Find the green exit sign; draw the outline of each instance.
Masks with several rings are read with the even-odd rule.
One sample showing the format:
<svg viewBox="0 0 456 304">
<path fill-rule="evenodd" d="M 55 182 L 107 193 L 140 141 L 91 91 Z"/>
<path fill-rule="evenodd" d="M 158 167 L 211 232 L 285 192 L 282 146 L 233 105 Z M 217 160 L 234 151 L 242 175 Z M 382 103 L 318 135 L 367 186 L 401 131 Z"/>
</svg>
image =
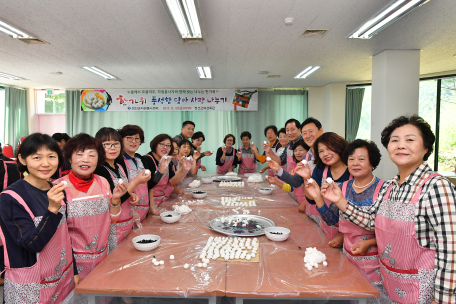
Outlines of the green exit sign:
<svg viewBox="0 0 456 304">
<path fill-rule="evenodd" d="M 46 89 L 46 95 L 53 95 L 54 94 L 54 90 L 52 89 Z"/>
</svg>

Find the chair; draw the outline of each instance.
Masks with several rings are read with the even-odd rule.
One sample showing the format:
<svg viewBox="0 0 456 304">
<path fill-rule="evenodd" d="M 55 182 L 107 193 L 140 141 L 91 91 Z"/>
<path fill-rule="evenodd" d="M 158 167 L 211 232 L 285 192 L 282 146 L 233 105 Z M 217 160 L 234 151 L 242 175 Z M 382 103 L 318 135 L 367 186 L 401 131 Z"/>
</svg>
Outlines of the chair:
<svg viewBox="0 0 456 304">
<path fill-rule="evenodd" d="M 9 158 L 14 158 L 14 155 L 12 146 L 8 144 L 6 144 L 5 146 L 4 144 L 3 151 L 3 155 L 4 155 Z"/>
</svg>

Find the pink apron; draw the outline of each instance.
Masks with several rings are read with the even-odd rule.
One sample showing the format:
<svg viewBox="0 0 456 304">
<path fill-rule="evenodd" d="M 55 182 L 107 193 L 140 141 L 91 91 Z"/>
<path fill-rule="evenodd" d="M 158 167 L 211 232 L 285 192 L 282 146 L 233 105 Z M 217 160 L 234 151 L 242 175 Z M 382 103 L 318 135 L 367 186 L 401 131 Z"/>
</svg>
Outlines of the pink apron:
<svg viewBox="0 0 456 304">
<path fill-rule="evenodd" d="M 239 169 L 238 173 L 241 174 L 250 173 L 254 173 L 257 167 L 256 163 L 255 162 L 255 157 L 253 153 L 249 152 L 242 147 L 241 146 L 240 150 L 242 154 L 241 159 L 241 161 L 239 165 Z"/>
<path fill-rule="evenodd" d="M 275 154 L 276 154 L 277 150 L 276 152 L 277 147 L 279 144 L 280 143 L 278 139 L 277 139 L 275 144 L 271 147 L 272 152 Z M 272 176 L 273 177 L 277 176 L 277 174 L 274 170 L 270 169 L 268 169 L 268 176 Z"/>
<path fill-rule="evenodd" d="M 235 156 L 236 158 L 236 149 L 233 148 L 233 155 L 231 156 L 225 156 L 225 161 L 223 165 L 221 166 L 217 166 L 216 169 L 217 174 L 224 174 L 228 173 L 229 168 L 233 165 L 234 159 Z"/>
<path fill-rule="evenodd" d="M 339 225 L 338 223 L 332 226 L 328 226 L 322 218 L 317 209 L 317 206 L 309 203 L 307 203 L 306 209 L 306 213 L 317 223 L 325 235 L 325 236 L 331 240 L 336 236 L 339 234 Z M 329 166 L 325 166 L 324 173 L 323 171 L 322 183 L 327 177 Z M 324 198 L 325 203 L 328 207 L 332 204 L 331 203 L 330 201 Z M 353 179 L 351 173 L 349 179 Z"/>
<path fill-rule="evenodd" d="M 310 218 L 321 228 L 321 222 L 322 220 L 318 211 L 317 212 L 317 208 L 316 204 L 311 204 L 306 200 L 308 199 L 304 198 L 306 202 L 306 207 L 305 212 L 308 216 Z M 329 168 L 327 165 L 324 170 L 324 176 L 327 176 L 327 172 Z M 306 158 L 306 160 L 307 162 L 310 155 L 307 153 Z M 311 170 L 311 177 L 313 173 L 313 170 Z"/>
<path fill-rule="evenodd" d="M 297 165 L 295 161 L 294 160 L 294 152 L 293 150 L 289 148 L 291 145 L 290 146 L 286 148 L 287 157 L 287 161 L 286 168 L 288 172 L 288 173 L 292 174 L 292 173 L 296 166 Z"/>
<path fill-rule="evenodd" d="M 110 253 L 113 249 L 117 247 L 120 242 L 130 233 L 133 228 L 134 223 L 132 210 L 130 202 L 131 198 L 122 203 L 121 204 L 121 213 L 116 223 L 112 223 L 110 226 L 110 230 L 108 240 L 108 253 Z M 128 180 L 126 175 L 122 167 L 118 163 L 117 165 L 120 171 L 121 178 L 126 185 L 128 184 Z M 110 169 L 106 168 L 110 174 L 115 188 L 118 184 L 118 179 L 113 174 Z"/>
<path fill-rule="evenodd" d="M 378 250 L 377 246 L 371 246 L 367 253 L 363 255 L 352 255 L 350 248 L 360 241 L 375 238 L 375 232 L 364 229 L 353 223 L 340 213 L 339 224 L 339 231 L 344 234 L 343 249 L 345 256 L 367 276 L 375 285 L 381 284 L 382 280 L 379 269 Z M 383 181 L 379 181 L 376 187 L 373 197 L 373 202 L 375 202 L 382 187 L 384 182 Z M 342 195 L 346 197 L 348 181 L 343 183 L 342 190 Z M 361 209 L 366 210 L 371 206 L 361 206 Z"/>
<path fill-rule="evenodd" d="M 434 300 L 435 268 L 435 250 L 422 247 L 418 244 L 414 222 L 416 205 L 420 197 L 423 185 L 431 178 L 440 174 L 432 174 L 423 181 L 410 202 L 391 201 L 389 198 L 393 183 L 388 189 L 378 211 L 375 221 L 375 232 L 377 240 L 378 251 L 380 252 L 380 269 L 383 280 L 383 285 L 392 301 L 409 304 L 422 303 L 430 303 Z"/>
<path fill-rule="evenodd" d="M 299 187 L 294 187 L 292 193 L 294 197 L 298 204 L 300 204 L 305 201 L 306 201 L 304 188 L 304 184 Z M 295 175 L 295 170 L 293 170 L 292 174 Z"/>
<path fill-rule="evenodd" d="M 37 261 L 32 267 L 14 268 L 10 268 L 9 259 L 7 249 L 7 244 L 4 244 L 5 274 L 5 280 L 4 297 L 5 303 L 61 303 L 71 293 L 74 288 L 74 276 L 72 251 L 65 212 L 66 208 L 65 202 L 62 200 L 59 212 L 64 214 L 54 235 L 41 252 L 37 253 Z M 40 220 L 34 216 L 31 210 L 22 198 L 18 194 L 13 191 L 8 190 L 1 193 L 11 195 L 27 211 L 37 226 Z M 0 235 L 3 240 L 5 238 L 3 232 L 0 227 Z"/>
<path fill-rule="evenodd" d="M 4 176 L 3 187 L 4 191 L 8 186 L 7 184 L 8 182 L 8 177 L 7 164 L 16 164 L 16 162 L 14 161 L 10 161 L 0 160 L 1 161 L 3 162 L 5 172 Z M 1 238 L 0 241 L 0 246 L 2 246 L 3 242 Z"/>
<path fill-rule="evenodd" d="M 71 240 L 74 255 L 79 275 L 82 281 L 106 256 L 107 252 L 108 237 L 111 223 L 109 194 L 109 184 L 106 190 L 101 179 L 98 175 L 94 175 L 96 182 L 93 182 L 87 193 L 80 191 L 73 187 L 65 189 L 68 205 L 68 228 Z M 68 185 L 72 185 L 67 175 L 55 183 L 62 181 L 66 181 Z"/>
<path fill-rule="evenodd" d="M 169 184 L 169 169 L 167 169 L 165 173 L 162 177 L 159 183 L 152 188 L 153 192 L 154 200 L 155 204 L 158 206 L 166 199 L 170 197 L 174 189 L 173 185 Z M 154 157 L 149 154 L 145 154 L 150 157 L 151 157 L 155 165 L 157 170 L 159 168 L 154 158 Z"/>
<path fill-rule="evenodd" d="M 148 186 L 146 182 L 137 186 L 134 192 L 140 199 L 137 205 L 131 207 L 138 213 L 140 217 L 140 221 L 143 221 L 146 217 L 149 211 L 149 201 Z M 124 159 L 125 163 L 128 168 L 129 177 L 131 182 L 134 178 L 142 172 L 144 167 L 140 159 L 136 157 L 136 161 L 138 165 L 138 170 L 132 160 Z"/>
</svg>

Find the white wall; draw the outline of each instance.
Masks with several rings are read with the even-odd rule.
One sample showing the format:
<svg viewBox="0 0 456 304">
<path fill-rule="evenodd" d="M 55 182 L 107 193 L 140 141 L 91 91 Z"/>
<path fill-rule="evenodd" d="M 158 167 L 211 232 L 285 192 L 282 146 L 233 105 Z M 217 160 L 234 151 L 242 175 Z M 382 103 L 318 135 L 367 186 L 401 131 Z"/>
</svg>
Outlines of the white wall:
<svg viewBox="0 0 456 304">
<path fill-rule="evenodd" d="M 322 124 L 325 132 L 334 132 L 345 138 L 345 111 L 346 89 L 346 83 L 332 83 L 321 87 L 309 87 L 309 116 L 319 119 Z"/>
<path fill-rule="evenodd" d="M 397 167 L 390 159 L 386 150 L 381 143 L 381 131 L 394 119 L 402 115 L 418 114 L 419 106 L 419 84 L 420 50 L 387 50 L 373 56 L 371 118 L 371 139 L 376 143 L 380 150 L 383 157 L 379 166 L 374 172 L 377 176 L 386 180 L 393 178 L 397 173 Z"/>
<path fill-rule="evenodd" d="M 28 120 L 28 130 L 29 134 L 33 133 L 38 132 L 38 128 L 36 112 L 35 101 L 35 90 L 28 87 L 27 92 L 27 100 Z"/>
<path fill-rule="evenodd" d="M 38 132 L 46 134 L 51 135 L 58 132 L 61 133 L 65 133 L 65 114 L 38 114 L 40 115 L 36 115 L 38 127 L 36 132 Z"/>
</svg>

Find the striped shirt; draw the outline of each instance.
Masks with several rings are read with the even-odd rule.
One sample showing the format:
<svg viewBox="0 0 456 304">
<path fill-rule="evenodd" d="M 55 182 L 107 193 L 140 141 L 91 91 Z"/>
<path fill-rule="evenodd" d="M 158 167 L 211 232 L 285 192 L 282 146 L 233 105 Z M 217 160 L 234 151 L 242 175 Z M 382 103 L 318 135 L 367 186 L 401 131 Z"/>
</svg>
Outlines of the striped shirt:
<svg viewBox="0 0 456 304">
<path fill-rule="evenodd" d="M 442 176 L 435 176 L 428 180 L 424 185 L 419 199 L 416 205 L 414 222 L 417 240 L 419 245 L 425 248 L 436 250 L 435 261 L 435 302 L 440 303 L 456 303 L 456 190 L 454 185 Z M 398 184 L 399 174 L 391 180 L 385 182 L 375 203 L 366 211 L 349 202 L 343 213 L 348 219 L 359 226 L 368 230 L 374 230 L 376 215 L 390 185 L 393 185 L 391 190 L 389 199 L 395 201 L 410 202 L 424 179 L 435 172 L 424 162 L 400 185 Z"/>
</svg>

